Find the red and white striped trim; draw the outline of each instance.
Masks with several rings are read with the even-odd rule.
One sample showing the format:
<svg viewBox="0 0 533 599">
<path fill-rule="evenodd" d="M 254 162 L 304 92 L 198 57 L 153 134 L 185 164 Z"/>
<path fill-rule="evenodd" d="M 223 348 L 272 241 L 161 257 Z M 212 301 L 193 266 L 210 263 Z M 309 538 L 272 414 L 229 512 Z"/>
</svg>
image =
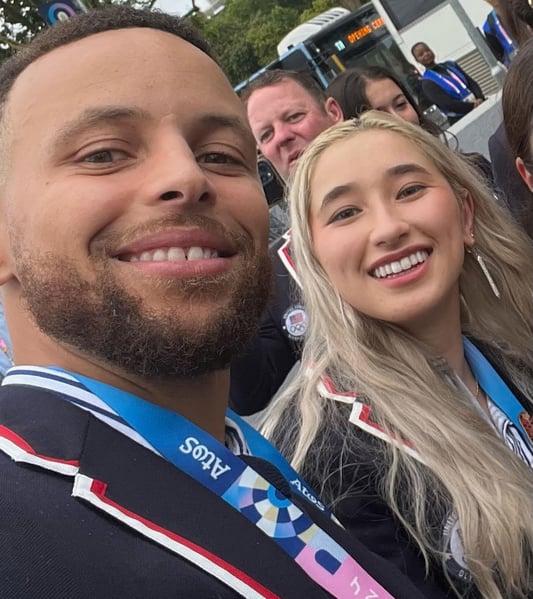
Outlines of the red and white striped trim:
<svg viewBox="0 0 533 599">
<path fill-rule="evenodd" d="M 355 392 L 342 392 L 337 390 L 332 380 L 327 376 L 323 375 L 319 381 L 318 386 L 318 391 L 321 396 L 328 399 L 345 403 L 352 404 L 356 401 L 357 395 Z"/>
<path fill-rule="evenodd" d="M 282 263 L 286 269 L 301 289 L 302 286 L 296 270 L 295 264 L 290 253 L 291 239 L 291 233 L 289 229 L 283 236 L 285 242 L 278 248 L 277 252 L 280 259 Z"/>
<path fill-rule="evenodd" d="M 106 496 L 106 484 L 81 474 L 76 474 L 72 495 L 86 501 L 137 531 L 139 533 L 194 564 L 225 584 L 247 599 L 281 599 L 277 595 L 243 572 L 214 554 L 169 530 L 163 528 L 118 504 Z"/>
<path fill-rule="evenodd" d="M 75 476 L 79 470 L 79 462 L 76 460 L 62 460 L 39 454 L 34 450 L 32 446 L 16 433 L 7 427 L 0 425 L 0 450 L 10 456 L 14 461 L 33 465 L 65 475 L 70 476 Z"/>
<path fill-rule="evenodd" d="M 407 453 L 419 461 L 423 463 L 425 462 L 412 445 L 404 441 L 399 441 L 371 418 L 371 407 L 357 399 L 357 393 L 353 392 L 342 392 L 337 390 L 332 380 L 326 376 L 322 376 L 317 387 L 319 395 L 327 399 L 345 403 L 351 404 L 352 408 L 349 420 L 354 425 L 377 438 L 401 448 Z"/>
</svg>

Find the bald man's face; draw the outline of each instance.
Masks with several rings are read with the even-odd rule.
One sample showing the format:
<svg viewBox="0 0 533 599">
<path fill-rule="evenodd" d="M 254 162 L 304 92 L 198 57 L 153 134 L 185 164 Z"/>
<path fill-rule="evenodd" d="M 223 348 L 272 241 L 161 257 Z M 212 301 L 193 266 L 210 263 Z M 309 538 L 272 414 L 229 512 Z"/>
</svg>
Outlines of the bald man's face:
<svg viewBox="0 0 533 599">
<path fill-rule="evenodd" d="M 247 115 L 259 149 L 264 156 L 271 162 L 282 177 L 287 178 L 305 149 L 320 133 L 342 119 L 340 108 L 331 97 L 322 105 L 303 87 L 291 79 L 286 79 L 276 84 L 258 89 L 252 93 L 247 102 Z"/>
</svg>

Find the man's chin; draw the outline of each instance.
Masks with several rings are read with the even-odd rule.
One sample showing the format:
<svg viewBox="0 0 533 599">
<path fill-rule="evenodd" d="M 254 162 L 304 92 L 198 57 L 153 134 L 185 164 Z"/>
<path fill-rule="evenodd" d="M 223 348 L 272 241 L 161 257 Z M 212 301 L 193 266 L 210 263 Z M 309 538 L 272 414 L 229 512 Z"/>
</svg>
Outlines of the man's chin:
<svg viewBox="0 0 533 599">
<path fill-rule="evenodd" d="M 261 256 L 249 260 L 225 279 L 199 280 L 189 284 L 170 288 L 156 285 L 142 294 L 137 286 L 134 293 L 129 292 L 123 280 L 119 282 L 108 270 L 101 271 L 94 282 L 87 282 L 69 260 L 43 261 L 21 261 L 19 266 L 23 299 L 36 324 L 46 335 L 102 362 L 140 377 L 165 379 L 176 378 L 189 378 L 224 368 L 239 353 L 254 334 L 269 296 L 271 280 L 269 275 L 271 263 L 265 251 Z"/>
</svg>

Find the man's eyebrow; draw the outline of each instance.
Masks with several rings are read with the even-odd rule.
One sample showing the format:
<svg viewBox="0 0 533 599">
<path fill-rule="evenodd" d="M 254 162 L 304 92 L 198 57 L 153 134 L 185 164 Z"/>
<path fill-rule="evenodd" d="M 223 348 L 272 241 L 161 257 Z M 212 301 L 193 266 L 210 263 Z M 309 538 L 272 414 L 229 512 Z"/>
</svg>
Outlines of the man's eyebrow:
<svg viewBox="0 0 533 599">
<path fill-rule="evenodd" d="M 234 131 L 238 135 L 244 138 L 246 142 L 251 144 L 255 147 L 256 143 L 251 130 L 244 120 L 235 115 L 211 113 L 202 115 L 198 119 L 198 123 L 205 127 L 207 129 L 229 129 Z"/>
<path fill-rule="evenodd" d="M 74 136 L 96 126 L 105 124 L 114 123 L 124 119 L 139 118 L 144 119 L 148 118 L 148 113 L 142 109 L 119 106 L 100 106 L 102 107 L 89 108 L 84 111 L 73 119 L 64 124 L 59 130 L 55 136 L 53 145 L 57 148 L 62 146 Z"/>
</svg>

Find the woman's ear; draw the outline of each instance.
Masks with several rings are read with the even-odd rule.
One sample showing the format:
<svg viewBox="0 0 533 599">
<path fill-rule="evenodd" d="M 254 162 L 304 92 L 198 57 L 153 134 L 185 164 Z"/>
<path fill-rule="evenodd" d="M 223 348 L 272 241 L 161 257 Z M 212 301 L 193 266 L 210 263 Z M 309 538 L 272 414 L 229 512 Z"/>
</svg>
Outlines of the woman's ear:
<svg viewBox="0 0 533 599">
<path fill-rule="evenodd" d="M 475 211 L 474 202 L 470 193 L 466 192 L 462 204 L 463 221 L 464 243 L 466 247 L 471 248 L 474 244 L 474 237 L 473 233 L 474 223 L 474 213 Z"/>
<path fill-rule="evenodd" d="M 533 192 L 533 176 L 529 170 L 526 166 L 522 158 L 518 156 L 515 161 L 515 165 L 517 170 L 524 182 L 528 186 L 529 190 Z"/>
</svg>

